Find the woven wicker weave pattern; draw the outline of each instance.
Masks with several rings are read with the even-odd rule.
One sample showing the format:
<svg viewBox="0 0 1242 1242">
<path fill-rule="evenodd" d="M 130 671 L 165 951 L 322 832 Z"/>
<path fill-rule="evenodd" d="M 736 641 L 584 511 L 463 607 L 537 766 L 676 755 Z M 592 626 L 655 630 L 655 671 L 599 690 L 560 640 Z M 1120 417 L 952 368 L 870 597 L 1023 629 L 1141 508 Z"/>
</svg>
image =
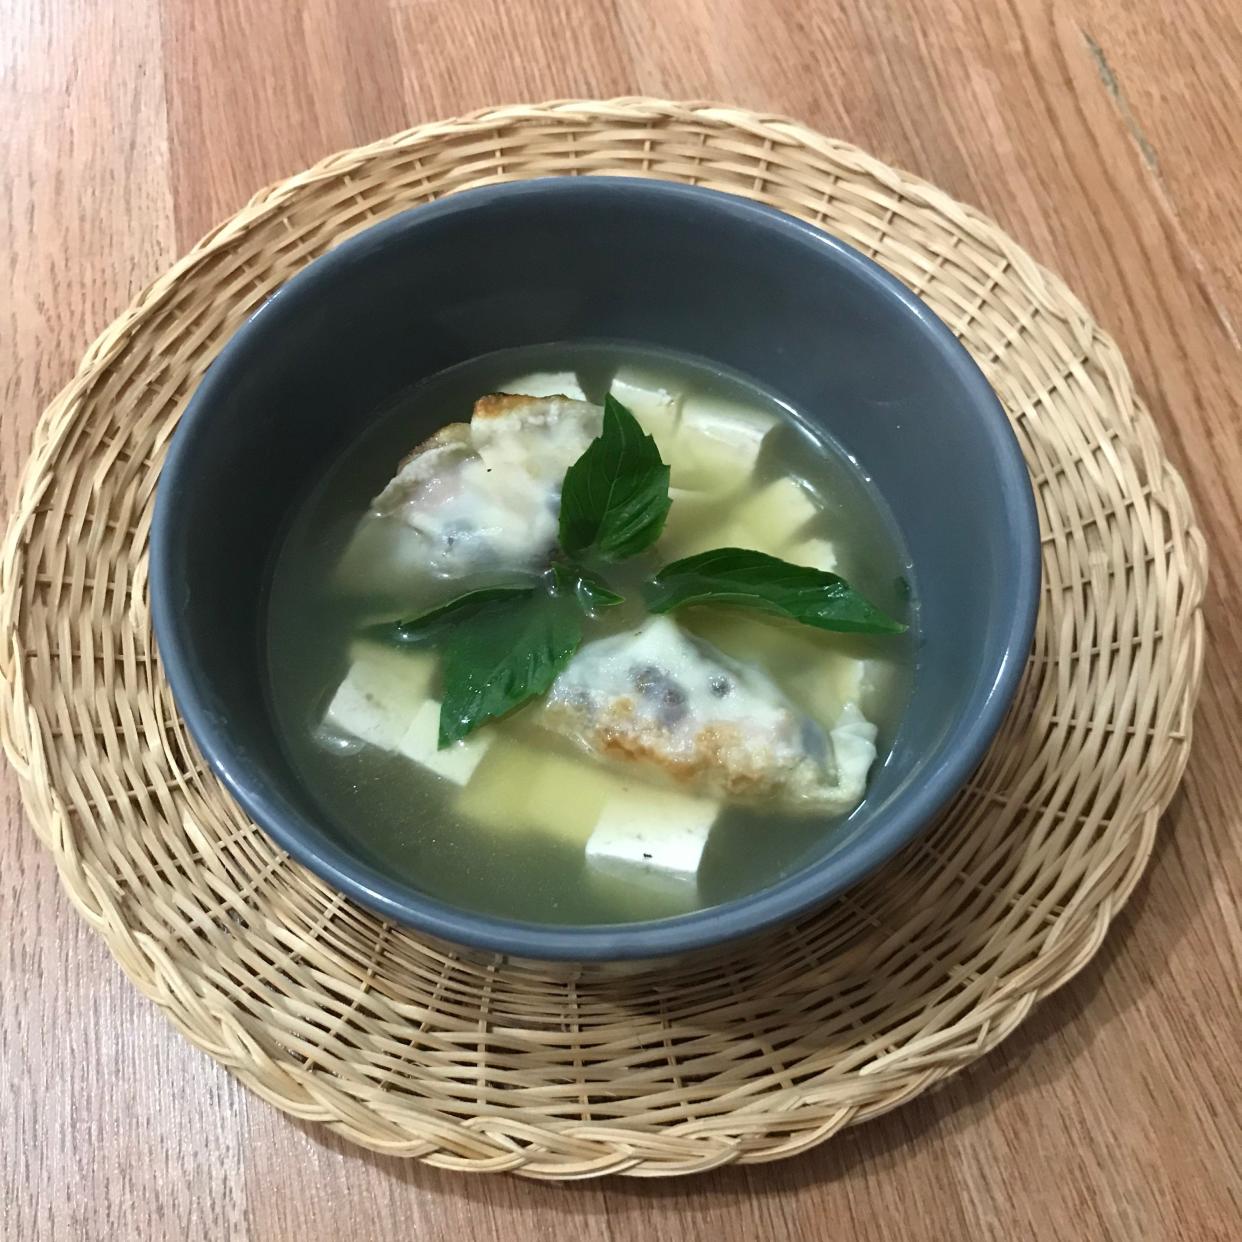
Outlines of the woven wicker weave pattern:
<svg viewBox="0 0 1242 1242">
<path fill-rule="evenodd" d="M 153 285 L 94 345 L 42 421 L 0 562 L 0 738 L 20 777 L 31 823 L 54 856 L 70 895 L 139 987 L 195 1042 L 277 1106 L 373 1148 L 458 1167 L 565 1178 L 618 1171 L 651 1176 L 795 1154 L 849 1123 L 894 1107 L 990 1049 L 1091 956 L 1148 859 L 1158 818 L 1185 766 L 1201 660 L 1205 553 L 1182 482 L 1169 467 L 1117 350 L 1068 291 L 988 221 L 927 185 L 788 121 L 720 107 L 624 100 L 514 107 L 421 128 L 334 158 L 261 194 Z M 1044 590 L 1035 648 L 1016 706 L 980 770 L 932 832 L 842 901 L 723 960 L 625 979 L 559 978 L 528 965 L 467 961 L 353 907 L 279 852 L 226 798 L 189 743 L 158 672 L 147 609 L 145 552 L 155 480 L 169 434 L 203 370 L 244 317 L 311 258 L 378 218 L 453 191 L 501 180 L 563 173 L 650 175 L 747 194 L 823 226 L 876 258 L 931 303 L 982 365 L 1009 410 L 1035 481 L 1043 534 Z"/>
</svg>

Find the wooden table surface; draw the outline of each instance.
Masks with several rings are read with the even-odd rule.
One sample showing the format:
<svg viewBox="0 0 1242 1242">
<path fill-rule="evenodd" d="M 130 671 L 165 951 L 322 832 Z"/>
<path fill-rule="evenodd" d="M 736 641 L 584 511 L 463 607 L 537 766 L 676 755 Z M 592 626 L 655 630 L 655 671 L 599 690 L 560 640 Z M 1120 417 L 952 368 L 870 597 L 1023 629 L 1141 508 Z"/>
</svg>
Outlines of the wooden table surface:
<svg viewBox="0 0 1242 1242">
<path fill-rule="evenodd" d="M 15 1239 L 613 1238 L 1127 1239 L 1242 1237 L 1239 956 L 1240 663 L 1242 304 L 1242 9 L 1235 0 L 1077 0 L 679 0 L 100 0 L 0 0 L 0 247 L 7 287 L 0 301 L 0 475 L 7 504 L 37 416 L 98 330 L 197 237 L 261 186 L 340 148 L 489 103 L 631 93 L 721 100 L 791 114 L 927 177 L 994 216 L 1044 263 L 1060 271 L 1120 342 L 1197 502 L 1213 556 L 1208 663 L 1189 775 L 1167 816 L 1151 869 L 1095 959 L 997 1052 L 937 1091 L 795 1160 L 671 1181 L 538 1185 L 511 1177 L 457 1176 L 351 1149 L 322 1130 L 288 1121 L 182 1040 L 134 990 L 61 893 L 54 869 L 26 827 L 12 775 L 0 773 L 0 1063 L 7 1088 L 0 1114 L 0 1238 Z"/>
</svg>

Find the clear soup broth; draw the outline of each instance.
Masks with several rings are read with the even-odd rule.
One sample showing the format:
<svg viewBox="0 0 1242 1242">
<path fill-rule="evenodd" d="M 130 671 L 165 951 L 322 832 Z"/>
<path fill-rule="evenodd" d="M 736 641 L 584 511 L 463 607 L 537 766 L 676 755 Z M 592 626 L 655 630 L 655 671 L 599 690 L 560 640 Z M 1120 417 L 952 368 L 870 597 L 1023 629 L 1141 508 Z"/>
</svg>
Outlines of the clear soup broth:
<svg viewBox="0 0 1242 1242">
<path fill-rule="evenodd" d="M 419 613 L 480 583 L 446 582 L 418 564 L 360 563 L 354 546 L 361 519 L 413 447 L 442 425 L 469 421 L 475 400 L 531 373 L 574 373 L 588 401 L 599 405 L 616 375 L 713 407 L 756 412 L 774 423 L 752 465 L 734 455 L 695 461 L 694 492 L 679 487 L 679 460 L 672 458 L 672 507 L 664 533 L 652 549 L 608 569 L 608 581 L 628 601 L 586 622 L 585 642 L 637 626 L 646 616 L 637 585 L 665 563 L 716 546 L 754 547 L 790 559 L 830 546 L 833 569 L 884 611 L 911 624 L 905 635 L 876 637 L 835 634 L 722 607 L 695 607 L 675 613 L 676 622 L 734 659 L 764 672 L 799 710 L 822 721 L 848 692 L 878 731 L 872 777 L 888 756 L 908 694 L 916 637 L 910 567 L 891 517 L 858 467 L 773 395 L 699 360 L 620 344 L 563 344 L 508 351 L 476 359 L 420 383 L 383 411 L 317 483 L 291 521 L 274 565 L 267 619 L 269 689 L 274 721 L 294 768 L 337 832 L 379 869 L 447 902 L 496 916 L 546 923 L 616 923 L 672 916 L 734 899 L 770 885 L 824 852 L 849 818 L 722 802 L 693 874 L 591 865 L 584 850 L 604 789 L 646 789 L 647 778 L 614 770 L 567 739 L 539 727 L 537 704 L 482 727 L 488 749 L 466 777 L 447 779 L 402 754 L 323 726 L 330 702 L 359 652 L 358 635 L 374 623 Z M 384 693 L 401 693 L 404 652 L 367 652 Z"/>
</svg>

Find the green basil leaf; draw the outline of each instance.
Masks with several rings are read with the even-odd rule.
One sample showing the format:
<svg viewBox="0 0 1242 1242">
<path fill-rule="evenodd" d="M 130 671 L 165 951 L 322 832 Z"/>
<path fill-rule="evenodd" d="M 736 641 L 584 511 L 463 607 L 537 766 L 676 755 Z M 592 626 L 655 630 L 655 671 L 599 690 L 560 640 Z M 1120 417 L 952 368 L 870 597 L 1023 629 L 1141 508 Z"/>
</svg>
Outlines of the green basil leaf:
<svg viewBox="0 0 1242 1242">
<path fill-rule="evenodd" d="M 785 617 L 823 630 L 887 635 L 905 632 L 907 626 L 887 616 L 835 574 L 795 565 L 756 551 L 724 547 L 676 561 L 663 568 L 643 589 L 652 612 L 665 613 L 686 605 L 715 603 L 749 608 Z"/>
<path fill-rule="evenodd" d="M 603 609 L 624 603 L 624 597 L 614 592 L 600 576 L 576 564 L 556 561 L 551 568 L 555 591 L 560 594 L 572 596 L 585 613 L 591 614 Z"/>
<path fill-rule="evenodd" d="M 582 614 L 575 600 L 540 592 L 521 600 L 513 599 L 488 605 L 453 627 L 443 646 L 442 693 L 438 747 L 444 748 L 491 720 L 546 692 L 582 642 Z"/>
<path fill-rule="evenodd" d="M 366 636 L 398 646 L 418 645 L 432 638 L 447 626 L 466 619 L 488 605 L 503 601 L 512 603 L 535 594 L 538 585 L 533 581 L 528 585 L 517 585 L 482 589 L 469 592 L 411 618 L 369 626 L 363 631 Z"/>
<path fill-rule="evenodd" d="M 668 494 L 669 467 L 663 463 L 654 440 L 645 433 L 630 411 L 610 394 L 605 401 L 602 431 L 565 474 L 560 502 L 559 536 L 562 549 L 571 555 L 593 554 L 607 561 L 620 561 L 646 549 L 660 536 L 671 504 Z"/>
</svg>

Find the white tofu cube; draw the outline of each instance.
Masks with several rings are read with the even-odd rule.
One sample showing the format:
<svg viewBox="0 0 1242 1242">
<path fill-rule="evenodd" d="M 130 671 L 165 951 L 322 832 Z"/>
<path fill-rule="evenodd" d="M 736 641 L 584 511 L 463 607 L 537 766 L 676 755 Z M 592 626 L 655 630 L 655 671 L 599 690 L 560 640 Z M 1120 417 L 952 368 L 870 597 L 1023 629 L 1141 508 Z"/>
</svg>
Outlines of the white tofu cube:
<svg viewBox="0 0 1242 1242">
<path fill-rule="evenodd" d="M 696 521 L 688 502 L 683 501 L 681 514 L 676 513 L 678 502 L 675 497 L 670 522 L 667 551 L 679 558 L 722 547 L 734 547 L 758 551 L 800 563 L 790 553 L 796 549 L 805 549 L 809 555 L 827 556 L 832 546 L 824 539 L 796 539 L 801 529 L 821 512 L 811 495 L 791 478 L 777 479 L 734 506 L 725 523 Z M 688 489 L 679 494 L 690 497 L 700 494 Z M 704 512 L 710 514 L 710 508 L 705 505 Z"/>
<path fill-rule="evenodd" d="M 394 647 L 366 639 L 359 639 L 350 644 L 351 673 L 362 689 L 373 695 L 395 701 L 399 699 L 409 703 L 411 714 L 429 694 L 432 680 L 437 664 L 435 655 L 426 649 Z"/>
<path fill-rule="evenodd" d="M 797 700 L 814 720 L 827 727 L 837 720 L 847 705 L 858 703 L 862 697 L 868 662 L 842 653 L 831 652 L 805 667 L 803 675 L 790 686 Z"/>
<path fill-rule="evenodd" d="M 325 714 L 324 723 L 333 729 L 385 750 L 394 750 L 409 727 L 418 705 L 364 687 L 356 675 L 356 666 L 349 672 L 336 691 Z"/>
<path fill-rule="evenodd" d="M 696 395 L 687 397 L 683 404 L 679 432 L 686 437 L 693 436 L 724 446 L 731 447 L 753 467 L 759 456 L 767 436 L 777 424 L 776 418 L 769 413 L 744 404 L 712 396 Z"/>
<path fill-rule="evenodd" d="M 628 876 L 646 871 L 691 881 L 695 879 L 711 827 L 720 808 L 715 803 L 673 792 L 630 785 L 623 796 L 605 806 L 586 847 L 587 864 L 602 871 Z"/>
<path fill-rule="evenodd" d="M 361 640 L 351 645 L 352 664 L 329 704 L 324 720 L 329 727 L 386 750 L 395 750 L 425 698 L 435 667 L 434 657 L 425 652 L 406 652 Z"/>
<path fill-rule="evenodd" d="M 792 563 L 828 572 L 835 572 L 837 567 L 837 558 L 834 544 L 829 540 L 816 536 L 799 539 L 783 551 L 782 558 Z"/>
<path fill-rule="evenodd" d="M 442 749 L 438 748 L 440 704 L 436 699 L 427 699 L 418 709 L 396 748 L 398 753 L 457 785 L 466 785 L 491 743 L 492 737 L 487 731 L 477 732 Z"/>
<path fill-rule="evenodd" d="M 611 395 L 628 408 L 646 432 L 655 439 L 664 460 L 669 461 L 668 453 L 675 439 L 681 414 L 682 398 L 657 385 L 654 381 L 638 372 L 623 369 L 615 376 L 611 385 Z"/>
<path fill-rule="evenodd" d="M 691 396 L 686 398 L 669 460 L 673 483 L 679 486 L 720 492 L 739 488 L 753 472 L 767 436 L 777 423 L 773 416 L 742 404 L 707 396 Z"/>
<path fill-rule="evenodd" d="M 559 373 L 536 373 L 506 382 L 500 386 L 500 391 L 514 395 L 542 398 L 560 395 L 575 400 L 585 400 L 585 395 L 573 372 L 561 372 Z"/>
</svg>

